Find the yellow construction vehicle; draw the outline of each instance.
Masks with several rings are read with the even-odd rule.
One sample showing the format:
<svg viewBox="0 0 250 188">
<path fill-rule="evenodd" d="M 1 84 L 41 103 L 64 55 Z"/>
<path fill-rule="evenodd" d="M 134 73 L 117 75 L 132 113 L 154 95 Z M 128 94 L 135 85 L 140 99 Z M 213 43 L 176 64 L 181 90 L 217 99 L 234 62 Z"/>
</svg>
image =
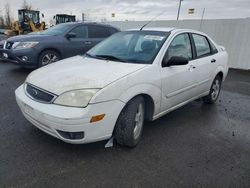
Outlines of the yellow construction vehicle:
<svg viewBox="0 0 250 188">
<path fill-rule="evenodd" d="M 14 35 L 27 34 L 27 33 L 40 31 L 45 29 L 45 22 L 40 22 L 40 15 L 39 17 L 40 12 L 39 11 L 23 9 L 19 9 L 21 10 L 18 10 L 18 21 L 15 21 L 12 25 L 11 29 L 6 31 L 5 33 L 8 35 L 12 36 Z M 43 13 L 42 16 L 43 18 Z"/>
</svg>

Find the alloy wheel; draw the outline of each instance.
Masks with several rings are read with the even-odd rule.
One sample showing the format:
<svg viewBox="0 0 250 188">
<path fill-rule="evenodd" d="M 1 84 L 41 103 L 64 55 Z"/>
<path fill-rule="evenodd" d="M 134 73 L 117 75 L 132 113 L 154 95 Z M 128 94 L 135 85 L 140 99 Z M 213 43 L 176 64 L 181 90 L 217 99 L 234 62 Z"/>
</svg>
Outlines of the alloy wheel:
<svg viewBox="0 0 250 188">
<path fill-rule="evenodd" d="M 134 138 L 137 139 L 140 135 L 143 125 L 144 119 L 144 109 L 142 104 L 139 104 L 138 107 L 135 117 L 135 125 L 133 133 L 134 131 Z"/>
</svg>

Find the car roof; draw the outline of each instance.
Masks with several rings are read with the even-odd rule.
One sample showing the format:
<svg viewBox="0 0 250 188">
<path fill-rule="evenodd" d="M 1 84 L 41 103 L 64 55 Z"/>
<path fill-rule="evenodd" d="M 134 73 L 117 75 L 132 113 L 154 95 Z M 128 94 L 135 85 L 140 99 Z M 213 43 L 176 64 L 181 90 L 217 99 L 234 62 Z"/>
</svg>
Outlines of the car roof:
<svg viewBox="0 0 250 188">
<path fill-rule="evenodd" d="M 109 27 L 113 27 L 114 29 L 114 26 L 108 24 L 93 22 L 82 22 L 78 21 L 80 22 L 71 22 L 63 23 L 61 24 L 75 25 L 96 25 Z"/>
<path fill-rule="evenodd" d="M 156 31 L 171 32 L 177 33 L 178 32 L 185 32 L 194 33 L 201 34 L 207 36 L 205 33 L 195 30 L 189 29 L 180 28 L 168 27 L 145 27 L 141 30 L 146 31 Z M 141 29 L 142 28 L 138 28 L 134 29 L 130 29 L 127 31 L 137 31 Z"/>
<path fill-rule="evenodd" d="M 160 31 L 169 32 L 173 31 L 175 28 L 169 27 L 144 27 L 142 30 L 156 31 Z"/>
<path fill-rule="evenodd" d="M 80 22 L 72 22 L 62 23 L 60 24 L 70 25 L 72 28 L 72 26 L 85 25 L 94 25 L 107 27 L 115 29 L 118 31 L 120 31 L 120 29 L 111 25 L 102 23 L 92 22 L 84 22 L 78 21 Z"/>
<path fill-rule="evenodd" d="M 170 32 L 174 30 L 176 28 L 168 27 L 145 27 L 141 30 L 146 31 L 157 31 Z M 131 29 L 126 30 L 128 31 L 137 31 L 142 29 L 140 28 L 135 28 Z"/>
</svg>

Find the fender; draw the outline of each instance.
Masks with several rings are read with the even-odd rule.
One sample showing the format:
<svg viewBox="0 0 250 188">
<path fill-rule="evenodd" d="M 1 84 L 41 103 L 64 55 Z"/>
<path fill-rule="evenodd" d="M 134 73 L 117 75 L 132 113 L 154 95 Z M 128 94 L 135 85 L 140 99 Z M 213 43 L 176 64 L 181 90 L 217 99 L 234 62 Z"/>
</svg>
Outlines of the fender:
<svg viewBox="0 0 250 188">
<path fill-rule="evenodd" d="M 215 74 L 213 76 L 214 79 L 218 73 L 221 72 L 223 73 L 223 80 L 221 81 L 224 81 L 227 75 L 228 71 L 228 67 L 227 67 L 220 65 L 216 68 Z"/>
<path fill-rule="evenodd" d="M 123 95 L 120 95 L 119 100 L 120 100 L 125 103 L 126 103 L 136 96 L 143 94 L 147 95 L 151 97 L 154 103 L 154 114 L 160 113 L 158 112 L 160 111 L 161 99 L 162 93 L 160 88 L 154 85 L 149 83 L 144 83 L 146 84 L 139 84 L 129 88 L 129 89 L 125 90 L 127 91 L 121 94 Z"/>
<path fill-rule="evenodd" d="M 40 53 L 38 54 L 40 54 L 45 51 L 50 50 L 54 51 L 58 53 L 59 53 L 60 57 L 63 58 L 62 54 L 63 54 L 61 50 L 58 48 L 53 46 L 47 47 L 49 46 L 46 46 L 40 49 Z"/>
</svg>

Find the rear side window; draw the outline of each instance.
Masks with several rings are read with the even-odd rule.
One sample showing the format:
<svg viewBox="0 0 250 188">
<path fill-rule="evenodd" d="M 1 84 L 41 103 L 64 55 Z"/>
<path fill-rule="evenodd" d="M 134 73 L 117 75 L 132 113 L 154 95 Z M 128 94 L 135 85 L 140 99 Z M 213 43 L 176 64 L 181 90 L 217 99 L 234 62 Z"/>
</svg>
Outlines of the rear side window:
<svg viewBox="0 0 250 188">
<path fill-rule="evenodd" d="M 114 28 L 110 27 L 109 30 L 110 34 L 114 34 L 114 33 L 118 32 L 118 30 Z"/>
<path fill-rule="evenodd" d="M 211 54 L 210 48 L 207 38 L 204 36 L 196 34 L 192 34 L 194 41 L 194 42 L 196 49 L 196 53 L 198 58 L 201 57 L 203 57 Z"/>
<path fill-rule="evenodd" d="M 88 32 L 89 34 L 89 38 L 105 38 L 111 35 L 108 29 L 108 28 L 101 26 L 94 26 L 90 25 L 89 28 L 89 32 Z"/>
<path fill-rule="evenodd" d="M 71 32 L 76 34 L 76 38 L 87 38 L 87 27 L 85 26 L 79 26 L 75 28 L 71 31 Z"/>
</svg>

